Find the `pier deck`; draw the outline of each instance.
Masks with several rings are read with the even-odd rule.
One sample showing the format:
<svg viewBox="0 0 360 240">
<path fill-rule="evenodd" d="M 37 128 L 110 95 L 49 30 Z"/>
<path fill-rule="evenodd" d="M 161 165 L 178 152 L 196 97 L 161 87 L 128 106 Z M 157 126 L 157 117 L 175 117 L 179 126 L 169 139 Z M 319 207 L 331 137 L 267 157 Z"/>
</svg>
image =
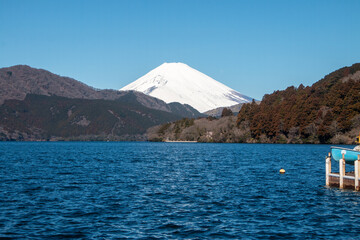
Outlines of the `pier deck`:
<svg viewBox="0 0 360 240">
<path fill-rule="evenodd" d="M 355 176 L 354 172 L 349 172 L 348 174 L 347 172 L 343 179 L 343 189 L 355 189 Z M 330 174 L 329 175 L 329 186 L 332 187 L 338 187 L 339 189 L 340 179 L 340 174 L 338 173 L 332 173 Z M 360 183 L 359 180 L 360 180 L 358 177 L 358 183 Z"/>
<path fill-rule="evenodd" d="M 358 156 L 358 160 L 354 161 L 354 171 L 352 172 L 346 172 L 345 169 L 345 160 L 343 155 L 343 159 L 340 159 L 339 164 L 339 173 L 332 173 L 331 170 L 331 157 L 330 152 L 329 154 L 326 158 L 326 186 L 333 187 L 337 187 L 341 189 L 352 189 L 356 191 L 360 191 L 360 180 L 359 176 L 360 172 L 359 165 L 360 155 Z"/>
</svg>

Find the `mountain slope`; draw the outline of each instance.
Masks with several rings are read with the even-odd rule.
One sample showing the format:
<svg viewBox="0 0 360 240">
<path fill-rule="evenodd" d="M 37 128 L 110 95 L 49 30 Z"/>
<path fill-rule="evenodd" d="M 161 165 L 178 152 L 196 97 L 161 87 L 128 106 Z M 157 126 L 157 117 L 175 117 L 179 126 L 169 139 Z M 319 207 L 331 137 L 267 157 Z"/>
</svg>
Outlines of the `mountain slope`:
<svg viewBox="0 0 360 240">
<path fill-rule="evenodd" d="M 0 106 L 6 99 L 12 99 L 23 100 L 27 94 L 35 94 L 49 96 L 55 95 L 70 98 L 97 99 L 114 100 L 130 93 L 126 91 L 109 90 L 99 90 L 71 78 L 63 77 L 42 69 L 37 69 L 24 65 L 15 66 L 4 68 L 0 68 Z M 199 112 L 184 105 L 179 106 L 179 111 L 177 112 L 170 106 L 161 100 L 144 94 L 139 92 L 134 92 L 136 102 L 140 103 L 144 106 L 149 108 L 173 113 L 182 117 L 198 117 L 202 115 Z"/>
<path fill-rule="evenodd" d="M 240 128 L 249 128 L 251 135 L 254 141 L 267 142 L 312 143 L 353 143 L 360 130 L 360 62 L 349 67 L 345 67 L 331 73 L 309 87 L 305 87 L 301 85 L 298 88 L 290 87 L 283 91 L 278 91 L 264 96 L 260 104 L 244 104 L 239 113 L 237 123 Z"/>
<path fill-rule="evenodd" d="M 0 91 L 0 105 L 7 99 L 14 99 L 21 100 L 25 98 L 26 94 L 35 94 L 48 96 L 53 95 L 61 96 L 71 98 L 100 99 L 116 99 L 121 93 L 114 91 L 106 91 L 102 92 L 73 79 L 66 77 L 62 77 L 42 69 L 37 69 L 24 65 L 14 66 L 0 69 L 0 83 L 2 87 Z"/>
<path fill-rule="evenodd" d="M 226 107 L 241 103 L 251 102 L 252 98 L 245 96 L 204 74 L 182 63 L 164 63 L 137 80 L 122 88 L 119 90 L 135 90 L 160 99 L 164 100 L 166 103 L 177 102 L 184 104 L 189 104 L 200 112 L 203 112 L 220 107 Z"/>
<path fill-rule="evenodd" d="M 225 107 L 221 107 L 214 109 L 205 112 L 203 113 L 209 116 L 218 117 L 220 117 L 222 114 L 222 112 Z M 241 104 L 237 104 L 232 106 L 226 107 L 229 109 L 235 114 L 237 114 L 240 110 L 243 104 L 244 103 L 239 103 Z"/>
<path fill-rule="evenodd" d="M 236 116 L 226 116 L 218 119 L 215 119 L 211 117 L 206 118 L 192 119 L 184 119 L 169 123 L 152 127 L 147 130 L 147 134 L 149 141 L 194 141 L 201 142 L 234 143 L 241 142 L 243 138 L 245 133 L 236 127 Z"/>
<path fill-rule="evenodd" d="M 199 113 L 197 110 L 186 104 L 174 103 L 167 104 L 163 101 L 159 99 L 146 95 L 140 92 L 134 91 L 123 91 L 121 96 L 115 100 L 119 101 L 126 102 L 130 105 L 139 103 L 145 107 L 157 110 L 159 110 L 174 114 L 180 118 L 194 118 L 203 117 L 204 115 Z"/>
<path fill-rule="evenodd" d="M 97 100 L 67 98 L 63 97 L 28 94 L 24 100 L 7 100 L 0 107 L 0 140 L 145 140 L 144 135 L 145 131 L 150 127 L 159 124 L 180 119 L 180 117 L 171 113 L 147 108 L 133 100 L 136 96 L 132 94 L 128 94 L 117 100 L 109 100 L 95 99 Z"/>
</svg>

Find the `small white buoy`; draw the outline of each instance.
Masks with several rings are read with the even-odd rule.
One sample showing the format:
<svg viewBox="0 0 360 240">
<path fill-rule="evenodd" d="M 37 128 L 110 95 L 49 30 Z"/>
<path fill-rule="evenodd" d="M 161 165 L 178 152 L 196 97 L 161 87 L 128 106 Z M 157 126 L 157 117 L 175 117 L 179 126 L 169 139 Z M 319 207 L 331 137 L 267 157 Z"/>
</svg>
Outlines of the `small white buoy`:
<svg viewBox="0 0 360 240">
<path fill-rule="evenodd" d="M 279 171 L 280 174 L 284 174 L 285 173 L 285 169 L 281 168 Z"/>
</svg>

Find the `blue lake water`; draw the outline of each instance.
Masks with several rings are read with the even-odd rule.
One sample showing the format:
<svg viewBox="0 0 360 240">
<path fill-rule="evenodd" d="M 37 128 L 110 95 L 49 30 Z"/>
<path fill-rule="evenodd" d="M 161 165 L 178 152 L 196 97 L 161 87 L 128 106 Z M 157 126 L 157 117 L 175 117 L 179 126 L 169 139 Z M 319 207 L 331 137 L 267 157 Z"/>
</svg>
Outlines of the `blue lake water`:
<svg viewBox="0 0 360 240">
<path fill-rule="evenodd" d="M 261 239 L 350 239 L 360 238 L 360 193 L 325 188 L 325 157 L 331 147 L 327 145 L 218 144 L 122 142 L 118 143 L 106 142 L 42 142 L 2 142 L 0 148 L 0 238 L 54 239 L 65 238 L 100 239 Z M 278 174 L 281 167 L 287 171 L 285 175 Z"/>
</svg>

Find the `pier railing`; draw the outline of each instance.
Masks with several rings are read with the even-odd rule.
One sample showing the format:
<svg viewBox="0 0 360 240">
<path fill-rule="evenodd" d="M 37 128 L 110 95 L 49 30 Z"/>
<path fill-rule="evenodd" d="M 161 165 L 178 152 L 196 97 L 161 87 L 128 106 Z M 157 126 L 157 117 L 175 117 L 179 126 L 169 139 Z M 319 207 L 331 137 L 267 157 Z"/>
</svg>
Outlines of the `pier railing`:
<svg viewBox="0 0 360 240">
<path fill-rule="evenodd" d="M 345 169 L 345 161 L 344 154 L 342 155 L 342 159 L 339 160 L 339 173 L 332 173 L 331 170 L 331 155 L 330 152 L 326 158 L 326 186 L 333 186 L 338 187 L 341 189 L 355 189 L 353 190 L 358 191 L 360 190 L 359 185 L 359 175 L 360 171 L 359 167 L 360 155 L 359 153 L 358 158 L 354 163 L 354 172 L 346 172 Z"/>
</svg>

